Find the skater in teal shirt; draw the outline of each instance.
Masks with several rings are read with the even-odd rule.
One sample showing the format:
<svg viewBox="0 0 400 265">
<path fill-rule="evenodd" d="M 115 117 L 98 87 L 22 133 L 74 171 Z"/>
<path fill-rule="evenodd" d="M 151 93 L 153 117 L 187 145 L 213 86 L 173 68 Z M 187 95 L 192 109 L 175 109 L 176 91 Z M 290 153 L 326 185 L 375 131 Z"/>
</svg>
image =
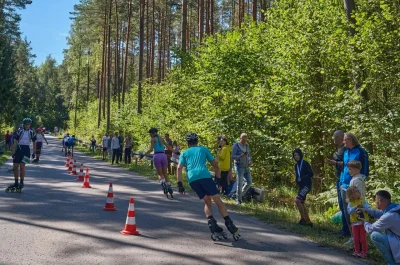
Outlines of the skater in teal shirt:
<svg viewBox="0 0 400 265">
<path fill-rule="evenodd" d="M 182 181 L 182 171 L 183 167 L 186 167 L 187 178 L 191 187 L 197 194 L 199 198 L 204 200 L 205 204 L 204 210 L 207 218 L 209 227 L 212 234 L 211 236 L 212 240 L 221 239 L 222 236 L 226 238 L 226 234 L 224 233 L 222 228 L 218 226 L 217 221 L 214 219 L 212 211 L 212 200 L 215 202 L 221 215 L 225 219 L 225 224 L 230 233 L 232 233 L 235 240 L 239 240 L 240 236 L 238 232 L 238 228 L 235 226 L 230 218 L 225 206 L 218 194 L 218 190 L 206 165 L 207 161 L 211 163 L 215 171 L 216 177 L 220 179 L 220 171 L 217 163 L 207 148 L 202 146 L 198 146 L 198 136 L 194 133 L 189 133 L 186 138 L 189 148 L 180 155 L 177 176 L 179 190 L 180 194 L 184 192 Z"/>
</svg>

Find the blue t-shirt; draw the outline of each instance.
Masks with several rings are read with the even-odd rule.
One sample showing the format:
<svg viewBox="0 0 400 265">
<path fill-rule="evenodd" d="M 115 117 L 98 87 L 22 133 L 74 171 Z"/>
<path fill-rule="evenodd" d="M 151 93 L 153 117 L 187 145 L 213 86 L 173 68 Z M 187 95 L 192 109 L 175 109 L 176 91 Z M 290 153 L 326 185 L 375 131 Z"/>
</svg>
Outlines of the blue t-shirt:
<svg viewBox="0 0 400 265">
<path fill-rule="evenodd" d="M 214 161 L 214 158 L 210 152 L 206 147 L 202 146 L 193 146 L 184 151 L 180 156 L 179 163 L 185 166 L 186 168 L 188 182 L 190 183 L 196 180 L 204 178 L 211 178 L 211 174 L 206 166 L 207 161 Z"/>
<path fill-rule="evenodd" d="M 364 175 L 367 178 L 369 174 L 368 155 L 365 150 L 361 147 L 360 146 L 356 146 L 351 149 L 347 149 L 344 153 L 344 157 L 343 162 L 344 167 L 340 178 L 340 183 L 344 188 L 348 188 L 352 177 L 349 172 L 348 170 L 347 163 L 352 160 L 355 160 L 361 162 L 362 167 L 360 173 Z"/>
</svg>

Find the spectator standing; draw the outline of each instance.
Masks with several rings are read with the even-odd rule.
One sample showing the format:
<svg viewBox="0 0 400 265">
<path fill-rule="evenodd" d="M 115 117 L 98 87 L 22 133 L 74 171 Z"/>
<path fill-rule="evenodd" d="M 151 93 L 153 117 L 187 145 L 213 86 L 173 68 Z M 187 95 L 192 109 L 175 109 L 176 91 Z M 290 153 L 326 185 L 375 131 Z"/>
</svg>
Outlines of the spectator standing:
<svg viewBox="0 0 400 265">
<path fill-rule="evenodd" d="M 180 152 L 180 148 L 177 142 L 178 141 L 173 141 L 172 148 L 173 146 L 173 151 L 172 158 L 176 161 L 174 162 L 179 162 Z M 172 169 L 172 174 L 175 175 L 176 173 L 176 166 L 173 166 Z"/>
<path fill-rule="evenodd" d="M 103 137 L 102 139 L 103 149 L 103 156 L 102 160 L 106 160 L 108 151 L 108 145 L 110 141 L 110 137 L 109 139 L 108 134 L 107 132 Z"/>
<path fill-rule="evenodd" d="M 91 149 L 93 153 L 95 151 L 96 143 L 96 138 L 95 140 L 94 135 L 92 135 L 91 142 Z"/>
<path fill-rule="evenodd" d="M 11 150 L 11 136 L 9 132 L 8 130 L 5 136 L 5 142 L 6 150 Z"/>
<path fill-rule="evenodd" d="M 361 168 L 362 166 L 360 162 L 355 160 L 354 160 L 347 162 L 347 165 L 349 172 L 352 177 L 352 178 L 349 185 L 350 187 L 354 186 L 357 187 L 359 192 L 360 192 L 363 202 L 366 201 L 366 190 L 365 179 L 366 177 L 360 173 Z"/>
<path fill-rule="evenodd" d="M 387 191 L 381 190 L 376 193 L 376 205 L 379 210 L 368 209 L 362 208 L 363 212 L 379 220 L 372 224 L 364 219 L 359 219 L 363 222 L 366 232 L 371 234 L 371 240 L 382 255 L 386 263 L 390 265 L 400 264 L 400 204 L 392 203 L 391 198 L 391 194 Z M 382 233 L 383 229 L 386 233 Z"/>
<path fill-rule="evenodd" d="M 124 156 L 124 160 L 125 164 L 130 164 L 131 162 L 131 156 L 133 143 L 133 139 L 130 137 L 130 133 L 129 135 L 128 133 L 125 139 L 125 145 Z"/>
<path fill-rule="evenodd" d="M 220 146 L 222 147 L 218 149 L 218 165 L 221 171 L 221 177 L 219 180 L 217 177 L 218 186 L 221 194 L 225 194 L 226 195 L 228 183 L 228 174 L 230 169 L 231 163 L 231 148 L 226 137 L 222 136 L 220 142 Z"/>
<path fill-rule="evenodd" d="M 249 146 L 247 142 L 248 138 L 246 133 L 242 133 L 240 137 L 240 141 L 236 142 L 233 146 L 231 156 L 234 161 L 235 168 L 237 180 L 237 193 L 236 195 L 237 205 L 241 205 L 243 195 L 246 194 L 252 183 L 251 173 L 249 168 L 252 164 L 252 159 L 250 154 L 250 150 Z M 244 178 L 246 181 L 246 183 L 243 187 L 243 182 Z"/>
<path fill-rule="evenodd" d="M 361 147 L 355 135 L 351 133 L 346 133 L 344 136 L 344 143 L 347 149 L 344 151 L 343 166 L 343 171 L 342 171 L 339 183 L 340 187 L 340 201 L 343 207 L 340 207 L 342 214 L 342 218 L 345 218 L 347 226 L 350 227 L 350 217 L 347 210 L 346 189 L 350 186 L 350 182 L 352 178 L 349 171 L 348 164 L 351 160 L 359 161 L 361 164 L 361 169 L 360 173 L 367 177 L 369 173 L 368 156 L 367 152 Z M 349 238 L 351 239 L 345 244 L 353 244 L 353 238 Z"/>
<path fill-rule="evenodd" d="M 165 144 L 165 148 L 164 151 L 167 157 L 168 165 L 168 174 L 171 175 L 172 173 L 171 167 L 171 163 L 172 151 L 169 149 L 173 147 L 173 142 L 170 138 L 169 134 L 167 133 L 166 132 L 164 140 Z"/>
<path fill-rule="evenodd" d="M 114 160 L 116 159 L 116 164 L 119 164 L 119 160 L 120 144 L 118 134 L 118 132 L 115 132 L 115 134 L 111 141 L 112 157 L 112 164 L 114 164 Z"/>
<path fill-rule="evenodd" d="M 305 205 L 306 198 L 307 194 L 311 191 L 312 183 L 313 172 L 311 167 L 309 163 L 303 159 L 303 154 L 300 148 L 296 148 L 293 153 L 293 158 L 296 162 L 295 166 L 295 170 L 296 182 L 299 188 L 295 201 L 301 217 L 300 221 L 298 223 L 299 225 L 303 225 L 314 226 L 310 220 L 307 209 Z"/>
<path fill-rule="evenodd" d="M 333 159 L 327 159 L 328 163 L 333 166 L 335 167 L 336 185 L 339 206 L 342 213 L 344 212 L 343 205 L 341 201 L 340 190 L 340 177 L 343 170 L 343 162 L 344 152 L 346 149 L 346 147 L 344 143 L 344 133 L 342 130 L 338 130 L 334 132 L 333 137 L 334 143 L 336 147 L 336 150 L 333 155 Z M 343 236 L 350 236 L 350 232 L 349 227 L 345 218 L 342 218 L 342 228 L 339 233 Z"/>
<path fill-rule="evenodd" d="M 119 139 L 120 147 L 118 155 L 119 156 L 119 160 L 122 164 L 122 153 L 124 149 L 123 150 L 124 144 L 124 138 L 120 132 L 118 138 Z"/>
</svg>

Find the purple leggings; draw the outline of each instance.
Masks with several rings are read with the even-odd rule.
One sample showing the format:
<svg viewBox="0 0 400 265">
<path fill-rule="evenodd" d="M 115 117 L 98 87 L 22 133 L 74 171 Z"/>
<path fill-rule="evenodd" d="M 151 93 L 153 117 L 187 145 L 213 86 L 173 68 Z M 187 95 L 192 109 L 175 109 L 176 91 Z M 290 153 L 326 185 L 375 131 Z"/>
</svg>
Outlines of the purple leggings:
<svg viewBox="0 0 400 265">
<path fill-rule="evenodd" d="M 168 162 L 167 157 L 165 153 L 155 153 L 153 156 L 153 162 L 156 169 L 159 169 L 168 168 Z"/>
</svg>

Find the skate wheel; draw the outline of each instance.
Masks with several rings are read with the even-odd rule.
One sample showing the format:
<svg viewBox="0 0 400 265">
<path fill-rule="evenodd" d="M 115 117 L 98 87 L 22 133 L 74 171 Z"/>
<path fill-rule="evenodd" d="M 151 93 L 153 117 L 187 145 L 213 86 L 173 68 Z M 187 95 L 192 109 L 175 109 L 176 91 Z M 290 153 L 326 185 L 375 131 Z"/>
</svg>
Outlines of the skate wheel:
<svg viewBox="0 0 400 265">
<path fill-rule="evenodd" d="M 240 238 L 241 237 L 240 234 L 233 234 L 233 237 L 235 241 L 238 241 Z"/>
<path fill-rule="evenodd" d="M 223 238 L 226 239 L 228 238 L 226 233 L 224 231 L 223 236 Z"/>
<path fill-rule="evenodd" d="M 213 234 L 211 234 L 211 239 L 214 241 L 218 240 L 217 239 L 215 235 Z"/>
</svg>

